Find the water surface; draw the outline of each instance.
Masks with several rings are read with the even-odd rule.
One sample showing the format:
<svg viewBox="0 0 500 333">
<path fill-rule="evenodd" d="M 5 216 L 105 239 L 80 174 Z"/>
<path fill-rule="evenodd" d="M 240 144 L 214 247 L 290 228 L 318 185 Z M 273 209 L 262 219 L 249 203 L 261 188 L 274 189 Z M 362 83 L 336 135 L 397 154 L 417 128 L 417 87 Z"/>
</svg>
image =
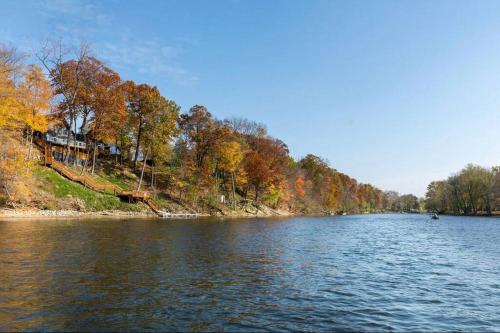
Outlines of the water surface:
<svg viewBox="0 0 500 333">
<path fill-rule="evenodd" d="M 312 218 L 178 221 L 144 220 L 20 220 L 0 221 L 0 331 L 69 331 L 142 331 L 146 330 L 219 331 L 352 330 L 375 331 L 455 330 L 474 331 L 500 331 L 500 219 L 488 218 L 444 217 L 435 222 L 422 215 L 361 215 L 355 216 Z"/>
</svg>

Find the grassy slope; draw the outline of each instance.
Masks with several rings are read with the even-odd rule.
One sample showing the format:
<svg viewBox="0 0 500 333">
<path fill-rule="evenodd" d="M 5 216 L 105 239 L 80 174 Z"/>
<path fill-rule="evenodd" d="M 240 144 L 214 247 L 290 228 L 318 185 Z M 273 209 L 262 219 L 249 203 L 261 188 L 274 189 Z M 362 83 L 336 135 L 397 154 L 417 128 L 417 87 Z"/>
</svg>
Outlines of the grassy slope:
<svg viewBox="0 0 500 333">
<path fill-rule="evenodd" d="M 104 184 L 109 183 L 116 185 L 122 189 L 126 190 L 130 190 L 133 189 L 133 186 L 127 182 L 121 177 L 119 175 L 113 174 L 109 174 L 99 173 L 101 174 L 95 176 L 94 178 L 99 182 Z"/>
<path fill-rule="evenodd" d="M 43 191 L 48 192 L 54 196 L 56 200 L 65 199 L 78 199 L 85 204 L 85 210 L 96 211 L 109 210 L 140 211 L 145 207 L 141 204 L 132 204 L 120 201 L 116 196 L 99 193 L 91 190 L 77 183 L 71 181 L 63 177 L 53 170 L 49 168 L 41 166 L 36 166 L 33 171 L 39 186 Z"/>
<path fill-rule="evenodd" d="M 115 196 L 111 194 L 105 194 L 93 191 L 85 187 L 80 184 L 69 180 L 63 177 L 51 168 L 40 166 L 36 166 L 33 170 L 34 177 L 37 185 L 39 194 L 36 206 L 51 209 L 84 209 L 90 211 L 117 210 L 126 211 L 149 211 L 149 207 L 142 203 L 133 204 L 121 201 Z M 119 168 L 113 165 L 106 165 L 106 168 L 98 167 L 93 177 L 97 182 L 105 184 L 114 184 L 125 190 L 135 189 L 138 181 L 137 176 L 128 168 Z M 183 212 L 192 210 L 183 203 L 171 199 L 164 193 L 159 192 L 155 199 L 156 203 L 163 209 L 167 211 L 178 212 Z M 220 209 L 214 209 L 213 212 L 217 212 L 221 210 L 230 215 L 236 213 L 244 214 L 258 210 L 250 204 L 243 207 L 239 207 L 234 213 L 231 208 L 215 204 Z M 142 189 L 147 190 L 151 190 L 145 177 Z M 75 172 L 81 171 L 81 169 L 76 169 Z M 207 211 L 212 209 L 205 207 Z"/>
</svg>

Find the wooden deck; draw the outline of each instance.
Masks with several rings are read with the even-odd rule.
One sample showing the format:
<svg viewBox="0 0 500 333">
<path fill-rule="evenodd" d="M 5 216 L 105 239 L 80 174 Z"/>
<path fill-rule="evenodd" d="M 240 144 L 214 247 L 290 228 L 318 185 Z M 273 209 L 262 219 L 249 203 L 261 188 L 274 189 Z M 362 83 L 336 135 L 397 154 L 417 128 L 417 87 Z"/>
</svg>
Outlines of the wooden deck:
<svg viewBox="0 0 500 333">
<path fill-rule="evenodd" d="M 44 159 L 45 165 L 50 167 L 65 177 L 72 181 L 77 182 L 94 191 L 107 194 L 112 194 L 122 199 L 127 199 L 131 202 L 143 202 L 149 206 L 151 210 L 161 217 L 166 218 L 179 218 L 196 217 L 199 215 L 195 213 L 171 213 L 162 210 L 152 197 L 150 192 L 146 191 L 128 190 L 124 190 L 113 184 L 104 184 L 96 182 L 93 178 L 85 174 L 76 174 L 73 170 L 62 163 L 53 159 L 51 152 L 44 140 L 36 140 L 35 142 L 44 152 Z"/>
</svg>

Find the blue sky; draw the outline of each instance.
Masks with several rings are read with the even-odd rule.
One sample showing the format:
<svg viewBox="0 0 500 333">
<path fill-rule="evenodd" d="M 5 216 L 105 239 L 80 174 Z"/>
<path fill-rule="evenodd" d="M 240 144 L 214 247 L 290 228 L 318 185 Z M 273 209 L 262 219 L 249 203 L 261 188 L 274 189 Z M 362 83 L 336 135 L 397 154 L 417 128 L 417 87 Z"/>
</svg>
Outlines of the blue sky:
<svg viewBox="0 0 500 333">
<path fill-rule="evenodd" d="M 381 188 L 422 195 L 431 180 L 444 178 L 471 162 L 485 166 L 500 165 L 500 1 L 419 0 L 407 1 L 262 0 L 230 1 L 85 1 L 81 0 L 21 1 L 3 0 L 0 6 L 0 42 L 13 44 L 25 51 L 36 49 L 46 38 L 62 38 L 69 44 L 84 39 L 92 44 L 95 55 L 128 79 L 157 85 L 165 96 L 176 101 L 185 111 L 195 104 L 203 104 L 217 117 L 244 117 L 266 124 L 271 135 L 278 137 L 288 144 L 292 155 L 297 158 L 311 152 L 326 158 L 333 167 L 364 182 L 369 182 Z"/>
</svg>

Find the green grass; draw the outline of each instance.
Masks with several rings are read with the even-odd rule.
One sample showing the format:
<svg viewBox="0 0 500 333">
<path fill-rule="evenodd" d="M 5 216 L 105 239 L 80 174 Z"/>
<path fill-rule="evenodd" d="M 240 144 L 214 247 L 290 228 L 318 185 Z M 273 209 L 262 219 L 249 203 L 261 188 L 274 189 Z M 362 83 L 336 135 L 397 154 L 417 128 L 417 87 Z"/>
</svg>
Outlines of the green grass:
<svg viewBox="0 0 500 333">
<path fill-rule="evenodd" d="M 97 183 L 108 185 L 113 184 L 118 186 L 123 189 L 129 189 L 130 185 L 126 183 L 122 176 L 114 173 L 108 174 L 107 174 L 102 171 L 103 170 L 99 171 L 95 170 L 97 171 L 92 175 L 90 172 L 84 174 L 94 179 Z M 80 174 L 81 172 L 81 167 L 77 167 L 69 166 L 76 174 Z"/>
<path fill-rule="evenodd" d="M 115 185 L 121 188 L 121 189 L 128 190 L 133 189 L 131 185 L 124 180 L 120 175 L 112 174 L 101 174 L 96 178 L 98 182 L 106 183 L 110 183 Z"/>
<path fill-rule="evenodd" d="M 165 199 L 160 196 L 158 196 L 155 198 L 155 202 L 163 209 L 170 210 L 176 210 L 172 207 L 175 206 L 169 201 Z"/>
<path fill-rule="evenodd" d="M 142 207 L 136 204 L 132 204 L 120 201 L 116 196 L 99 193 L 91 190 L 77 183 L 71 181 L 63 177 L 53 170 L 49 168 L 41 166 L 38 166 L 34 168 L 33 172 L 40 182 L 44 190 L 53 194 L 56 199 L 71 198 L 79 199 L 83 201 L 87 210 L 95 211 L 112 210 L 137 211 Z"/>
<path fill-rule="evenodd" d="M 112 184 L 116 185 L 121 188 L 126 190 L 131 189 L 131 185 L 125 181 L 128 178 L 120 174 L 114 172 L 106 173 L 102 170 L 96 170 L 93 176 L 90 172 L 86 172 L 85 175 L 94 179 L 98 183 L 108 185 Z M 72 165 L 66 166 L 71 169 L 76 174 L 81 174 L 82 170 L 80 166 L 76 167 Z"/>
</svg>

